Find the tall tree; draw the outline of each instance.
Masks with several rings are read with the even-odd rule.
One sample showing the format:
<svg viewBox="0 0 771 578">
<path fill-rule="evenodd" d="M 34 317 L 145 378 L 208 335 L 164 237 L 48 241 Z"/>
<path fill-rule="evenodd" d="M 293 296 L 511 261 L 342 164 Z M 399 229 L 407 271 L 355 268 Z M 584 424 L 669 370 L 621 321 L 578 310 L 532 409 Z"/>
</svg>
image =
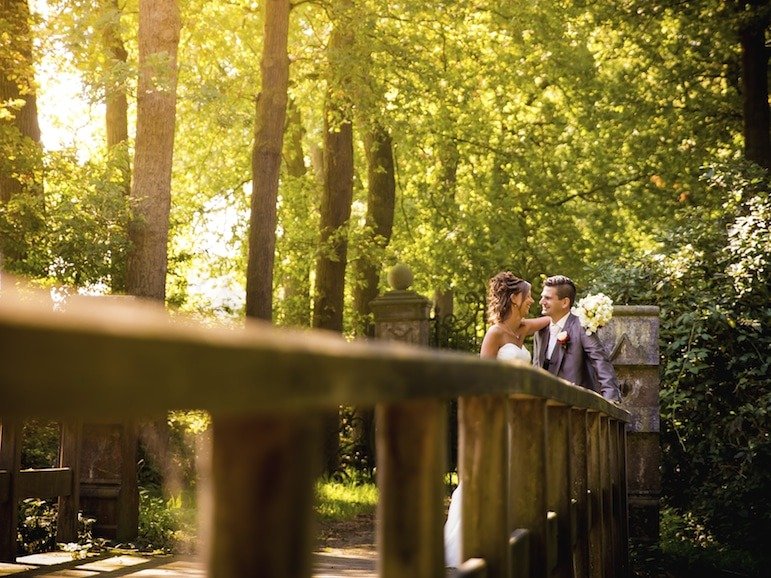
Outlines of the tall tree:
<svg viewBox="0 0 771 578">
<path fill-rule="evenodd" d="M 130 185 L 129 162 L 125 145 L 128 140 L 128 103 L 126 85 L 122 78 L 118 74 L 107 72 L 105 80 L 106 127 L 107 147 L 112 151 L 125 157 L 124 179 L 127 195 L 130 191 Z M 103 32 L 103 46 L 109 70 L 126 67 L 128 56 L 122 36 L 120 23 L 122 11 L 117 0 L 105 0 L 103 5 L 105 25 Z M 121 148 L 125 150 L 119 152 Z"/>
<path fill-rule="evenodd" d="M 345 272 L 347 263 L 348 229 L 353 191 L 354 166 L 352 112 L 347 63 L 348 57 L 353 45 L 353 33 L 350 26 L 349 1 L 341 2 L 328 45 L 328 56 L 330 69 L 324 115 L 324 184 L 320 209 L 320 249 L 317 259 L 314 292 L 313 327 L 342 332 L 345 282 Z M 329 474 L 338 469 L 339 429 L 339 418 L 335 411 L 325 422 L 324 433 L 325 468 Z"/>
<path fill-rule="evenodd" d="M 252 193 L 246 289 L 246 315 L 272 321 L 272 297 L 277 215 L 276 208 L 282 153 L 284 126 L 286 116 L 289 67 L 287 47 L 290 0 L 268 0 L 265 4 L 263 54 L 261 66 L 262 78 L 262 93 L 257 97 L 254 143 L 252 162 Z"/>
<path fill-rule="evenodd" d="M 41 192 L 41 166 L 42 150 L 40 146 L 40 131 L 38 119 L 32 48 L 31 16 L 27 0 L 0 0 L 0 114 L 0 143 L 3 149 L 0 155 L 0 202 L 6 203 L 16 194 L 23 192 Z"/>
<path fill-rule="evenodd" d="M 137 100 L 137 122 L 133 182 L 130 194 L 135 204 L 135 214 L 130 225 L 129 234 L 132 245 L 127 260 L 127 293 L 164 302 L 167 265 L 167 249 L 171 192 L 171 179 L 176 111 L 177 55 L 181 24 L 177 0 L 139 0 L 139 78 Z"/>
<path fill-rule="evenodd" d="M 766 45 L 766 34 L 769 24 L 769 0 L 752 0 L 748 2 L 741 2 L 739 18 L 739 36 L 742 54 L 742 87 L 745 153 L 746 158 L 767 169 L 771 169 L 771 143 L 768 95 L 768 49 Z"/>
<path fill-rule="evenodd" d="M 167 251 L 171 197 L 171 182 L 176 116 L 177 56 L 181 25 L 180 14 L 176 0 L 139 0 L 139 75 L 137 99 L 137 121 L 133 180 L 130 195 L 134 205 L 134 213 L 129 227 L 130 249 L 127 257 L 126 288 L 128 294 L 165 302 L 167 265 Z M 143 426 L 141 436 L 148 453 L 165 480 L 171 480 L 173 463 L 168 459 L 169 441 L 168 425 L 165 416 Z"/>
<path fill-rule="evenodd" d="M 106 72 L 104 77 L 106 138 L 109 156 L 119 171 L 121 186 L 127 196 L 131 193 L 131 175 L 128 145 L 128 103 L 126 83 L 121 74 L 114 71 L 123 71 L 127 65 L 128 55 L 121 32 L 121 8 L 117 0 L 103 0 L 102 9 L 104 13 L 103 19 L 105 23 L 102 35 L 102 44 L 106 63 Z M 126 265 L 121 255 L 112 255 L 111 289 L 114 294 L 124 292 L 126 288 Z"/>
<path fill-rule="evenodd" d="M 341 332 L 343 328 L 343 306 L 345 273 L 347 262 L 348 228 L 353 194 L 354 165 L 352 116 L 349 80 L 346 76 L 346 62 L 353 43 L 353 32 L 346 26 L 347 18 L 345 14 L 337 20 L 329 41 L 328 54 L 330 66 L 330 76 L 324 115 L 324 186 L 320 209 L 321 246 L 316 265 L 316 275 L 314 297 L 313 327 L 328 329 Z"/>
<path fill-rule="evenodd" d="M 343 120 L 335 127 L 331 118 L 343 111 L 331 102 L 325 112 L 324 187 L 320 210 L 321 226 L 321 245 L 316 267 L 316 277 L 314 291 L 313 327 L 342 332 L 343 326 L 343 306 L 345 271 L 347 263 L 348 223 L 350 216 L 353 187 L 353 136 L 352 123 L 349 119 Z"/>
<path fill-rule="evenodd" d="M 10 203 L 7 216 L 8 220 L 0 223 L 0 269 L 4 268 L 28 275 L 43 276 L 48 272 L 46 258 L 35 254 L 46 230 L 43 218 L 45 203 L 43 195 L 43 150 L 41 145 L 33 62 L 31 16 L 27 0 L 0 0 L 0 210 Z M 14 198 L 20 202 L 9 203 Z"/>
<path fill-rule="evenodd" d="M 392 137 L 384 127 L 377 122 L 365 135 L 365 149 L 367 160 L 368 188 L 364 244 L 370 248 L 356 261 L 356 281 L 353 291 L 353 303 L 355 311 L 362 324 L 358 329 L 365 335 L 374 336 L 374 325 L 371 321 L 371 309 L 370 304 L 378 295 L 380 274 L 383 266 L 382 253 L 390 241 L 393 228 L 396 195 L 394 159 Z M 375 465 L 374 428 L 374 412 L 371 408 L 357 407 L 354 411 L 357 417 L 355 429 L 355 434 L 362 453 L 362 457 L 370 467 Z"/>
<path fill-rule="evenodd" d="M 367 158 L 368 190 L 366 223 L 367 245 L 383 250 L 390 241 L 393 227 L 396 189 L 392 138 L 385 128 L 377 123 L 365 136 L 365 150 Z M 353 290 L 354 307 L 358 315 L 364 319 L 368 319 L 371 312 L 370 302 L 377 297 L 380 274 L 382 267 L 382 259 L 375 259 L 376 252 L 364 254 L 357 262 L 357 282 Z M 374 335 L 371 326 L 368 321 L 363 333 L 367 335 Z"/>
<path fill-rule="evenodd" d="M 360 80 L 354 88 L 357 111 L 357 122 L 363 127 L 365 156 L 367 171 L 367 208 L 363 237 L 360 243 L 365 248 L 354 262 L 355 270 L 353 289 L 353 303 L 357 318 L 357 332 L 372 336 L 375 331 L 370 319 L 371 310 L 369 304 L 378 295 L 378 286 L 383 263 L 382 255 L 391 238 L 394 218 L 396 185 L 393 139 L 387 124 L 385 93 L 390 84 L 390 77 L 381 78 L 378 74 L 379 70 L 375 67 L 372 54 L 373 46 L 369 41 L 357 42 L 363 46 L 359 58 L 362 62 L 360 66 Z M 360 30 L 369 30 L 370 34 L 377 35 L 377 10 L 360 11 L 356 21 L 361 22 Z"/>
</svg>

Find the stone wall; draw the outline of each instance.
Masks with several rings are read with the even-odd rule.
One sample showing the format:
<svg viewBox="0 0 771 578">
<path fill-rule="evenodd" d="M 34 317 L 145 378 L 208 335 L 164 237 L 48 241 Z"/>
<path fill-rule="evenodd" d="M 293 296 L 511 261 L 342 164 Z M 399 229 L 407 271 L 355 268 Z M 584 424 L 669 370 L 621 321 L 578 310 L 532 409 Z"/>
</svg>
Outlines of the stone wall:
<svg viewBox="0 0 771 578">
<path fill-rule="evenodd" d="M 659 530 L 659 500 L 661 492 L 661 453 L 659 441 L 659 385 L 660 381 L 659 334 L 659 308 L 651 306 L 615 306 L 612 321 L 598 333 L 615 368 L 620 382 L 623 405 L 632 415 L 633 422 L 628 426 L 627 441 L 627 465 L 630 536 L 633 540 L 644 542 L 654 542 L 658 540 Z"/>
</svg>

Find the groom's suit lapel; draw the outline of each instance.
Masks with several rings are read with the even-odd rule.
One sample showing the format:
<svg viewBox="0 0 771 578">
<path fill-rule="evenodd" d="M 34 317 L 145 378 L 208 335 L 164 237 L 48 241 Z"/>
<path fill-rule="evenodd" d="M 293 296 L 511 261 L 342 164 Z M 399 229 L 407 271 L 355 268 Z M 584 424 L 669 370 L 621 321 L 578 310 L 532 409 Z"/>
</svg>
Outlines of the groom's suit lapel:
<svg viewBox="0 0 771 578">
<path fill-rule="evenodd" d="M 557 343 L 552 354 L 552 358 L 550 363 L 549 372 L 555 375 L 555 376 L 559 374 L 564 360 L 565 347 Z M 563 329 L 570 337 L 571 334 L 572 324 L 576 322 L 577 318 L 571 313 L 569 313 Z M 575 346 L 568 341 L 567 347 Z"/>
</svg>

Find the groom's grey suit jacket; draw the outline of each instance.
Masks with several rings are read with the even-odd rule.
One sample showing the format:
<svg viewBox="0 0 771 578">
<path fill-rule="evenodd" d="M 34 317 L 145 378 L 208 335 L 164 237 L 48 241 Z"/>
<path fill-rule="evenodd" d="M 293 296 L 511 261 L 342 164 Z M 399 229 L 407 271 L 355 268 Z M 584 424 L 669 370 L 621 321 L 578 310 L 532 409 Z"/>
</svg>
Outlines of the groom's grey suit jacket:
<svg viewBox="0 0 771 578">
<path fill-rule="evenodd" d="M 613 401 L 620 401 L 620 393 L 615 372 L 597 334 L 587 335 L 585 330 L 581 327 L 578 317 L 569 313 L 563 330 L 568 333 L 568 340 L 565 345 L 556 344 L 548 365 L 547 371 L 563 379 L 599 393 L 606 399 Z M 550 334 L 549 325 L 534 335 L 533 366 L 544 367 Z"/>
</svg>

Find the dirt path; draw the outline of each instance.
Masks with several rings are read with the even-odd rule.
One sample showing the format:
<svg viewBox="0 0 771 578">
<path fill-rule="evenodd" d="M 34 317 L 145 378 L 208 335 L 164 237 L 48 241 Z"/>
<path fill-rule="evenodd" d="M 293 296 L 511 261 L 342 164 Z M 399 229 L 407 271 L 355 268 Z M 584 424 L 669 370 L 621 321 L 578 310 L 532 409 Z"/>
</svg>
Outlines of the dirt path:
<svg viewBox="0 0 771 578">
<path fill-rule="evenodd" d="M 352 520 L 342 521 L 320 521 L 319 526 L 320 543 L 314 556 L 314 578 L 340 578 L 352 576 L 363 578 L 374 578 L 376 574 L 376 554 L 374 524 L 374 515 L 362 515 Z"/>
</svg>

